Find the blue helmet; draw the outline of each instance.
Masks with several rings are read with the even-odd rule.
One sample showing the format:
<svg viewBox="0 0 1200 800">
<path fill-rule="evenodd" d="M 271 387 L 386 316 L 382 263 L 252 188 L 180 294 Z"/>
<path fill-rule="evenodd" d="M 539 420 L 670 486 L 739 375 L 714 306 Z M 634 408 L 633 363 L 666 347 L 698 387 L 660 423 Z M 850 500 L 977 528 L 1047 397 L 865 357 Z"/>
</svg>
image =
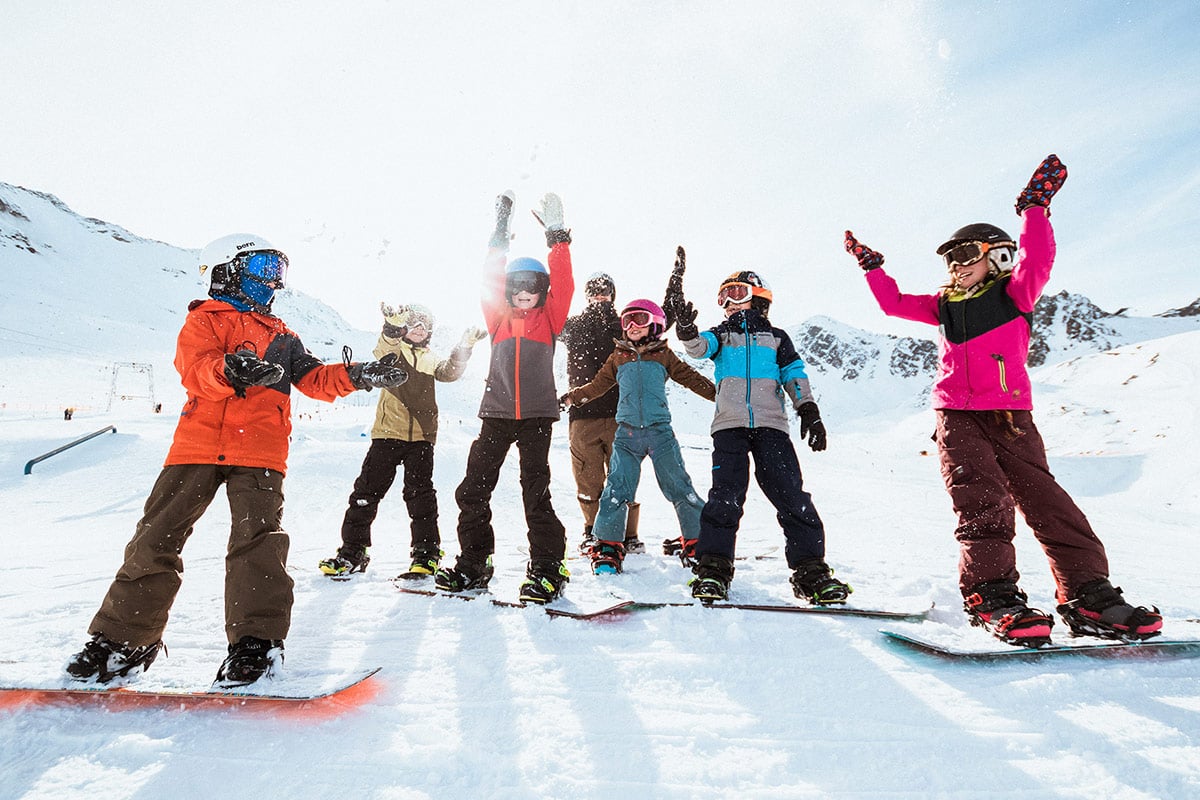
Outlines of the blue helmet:
<svg viewBox="0 0 1200 800">
<path fill-rule="evenodd" d="M 506 267 L 506 275 L 505 288 L 506 299 L 511 306 L 511 297 L 515 292 L 524 291 L 541 295 L 536 307 L 541 307 L 545 302 L 550 283 L 550 274 L 546 266 L 536 259 L 529 257 L 519 257 L 509 262 Z"/>
</svg>

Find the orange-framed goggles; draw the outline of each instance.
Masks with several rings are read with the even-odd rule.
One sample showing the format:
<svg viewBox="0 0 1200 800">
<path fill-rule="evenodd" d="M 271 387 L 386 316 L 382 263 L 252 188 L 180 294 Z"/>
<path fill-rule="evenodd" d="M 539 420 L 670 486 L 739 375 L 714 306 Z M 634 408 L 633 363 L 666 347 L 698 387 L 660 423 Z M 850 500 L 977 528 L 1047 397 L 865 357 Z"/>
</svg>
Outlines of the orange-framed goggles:
<svg viewBox="0 0 1200 800">
<path fill-rule="evenodd" d="M 1002 247 L 1011 247 L 1011 243 L 963 242 L 947 250 L 943 255 L 947 268 L 952 270 L 956 267 L 970 265 L 985 257 L 990 250 Z"/>
<path fill-rule="evenodd" d="M 723 285 L 720 289 L 717 296 L 718 306 L 725 307 L 731 304 L 738 304 L 746 302 L 752 299 L 754 288 L 751 284 L 742 282 L 734 282 Z"/>
</svg>

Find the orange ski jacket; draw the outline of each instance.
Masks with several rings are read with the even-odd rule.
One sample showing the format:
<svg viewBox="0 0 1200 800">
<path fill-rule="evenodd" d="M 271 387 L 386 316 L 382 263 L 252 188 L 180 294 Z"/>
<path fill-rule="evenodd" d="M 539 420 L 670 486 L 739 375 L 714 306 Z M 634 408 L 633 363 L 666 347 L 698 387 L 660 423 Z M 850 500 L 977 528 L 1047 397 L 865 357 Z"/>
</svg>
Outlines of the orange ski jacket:
<svg viewBox="0 0 1200 800">
<path fill-rule="evenodd" d="M 291 431 L 290 394 L 292 385 L 313 399 L 331 401 L 355 391 L 344 364 L 325 365 L 305 348 L 297 335 L 279 318 L 251 311 L 242 312 L 226 302 L 215 300 L 194 300 L 189 306 L 189 312 L 178 337 L 175 365 L 188 394 L 164 465 L 201 464 L 259 467 L 285 472 Z M 261 358 L 284 368 L 283 378 L 275 385 L 247 387 L 244 397 L 238 397 L 225 376 L 225 355 L 244 349 L 253 350 Z"/>
</svg>

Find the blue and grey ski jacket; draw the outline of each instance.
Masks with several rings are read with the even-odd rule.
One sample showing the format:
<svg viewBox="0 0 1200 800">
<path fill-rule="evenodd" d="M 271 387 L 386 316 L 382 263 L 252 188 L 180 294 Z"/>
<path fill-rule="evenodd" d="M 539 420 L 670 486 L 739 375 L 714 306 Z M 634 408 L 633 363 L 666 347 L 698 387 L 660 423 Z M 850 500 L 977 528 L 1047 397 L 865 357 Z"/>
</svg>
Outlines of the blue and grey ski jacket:
<svg viewBox="0 0 1200 800">
<path fill-rule="evenodd" d="M 752 308 L 737 312 L 720 324 L 683 343 L 689 357 L 711 359 L 715 364 L 716 409 L 711 432 L 733 428 L 773 428 L 789 432 L 789 417 L 784 399 L 790 399 L 794 408 L 814 400 L 803 362 L 786 332 L 773 326 L 758 310 Z"/>
</svg>

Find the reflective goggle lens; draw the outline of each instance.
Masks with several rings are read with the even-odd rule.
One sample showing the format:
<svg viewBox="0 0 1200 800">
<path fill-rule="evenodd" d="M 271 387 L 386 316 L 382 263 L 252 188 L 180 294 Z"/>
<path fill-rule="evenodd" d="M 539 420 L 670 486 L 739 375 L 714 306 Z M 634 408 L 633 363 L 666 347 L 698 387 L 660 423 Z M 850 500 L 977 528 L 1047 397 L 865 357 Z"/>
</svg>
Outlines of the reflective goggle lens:
<svg viewBox="0 0 1200 800">
<path fill-rule="evenodd" d="M 952 248 L 943 255 L 948 268 L 969 265 L 984 257 L 990 248 L 990 244 L 978 242 L 965 242 Z"/>
<path fill-rule="evenodd" d="M 256 252 L 243 257 L 244 270 L 247 275 L 264 284 L 272 284 L 276 289 L 283 288 L 287 269 L 287 262 L 286 258 L 277 253 L 265 252 Z"/>
<path fill-rule="evenodd" d="M 528 277 L 520 276 L 510 277 L 509 282 L 510 293 L 515 294 L 521 292 L 536 294 L 540 293 L 541 289 L 538 277 L 532 275 Z"/>
<path fill-rule="evenodd" d="M 650 325 L 652 321 L 652 316 L 649 312 L 642 310 L 634 310 L 626 312 L 622 315 L 621 320 L 622 330 L 628 330 L 634 327 L 646 327 Z"/>
<path fill-rule="evenodd" d="M 721 287 L 717 297 L 718 305 L 724 307 L 731 303 L 744 303 L 752 297 L 753 288 L 750 284 L 742 283 L 730 283 Z"/>
</svg>

